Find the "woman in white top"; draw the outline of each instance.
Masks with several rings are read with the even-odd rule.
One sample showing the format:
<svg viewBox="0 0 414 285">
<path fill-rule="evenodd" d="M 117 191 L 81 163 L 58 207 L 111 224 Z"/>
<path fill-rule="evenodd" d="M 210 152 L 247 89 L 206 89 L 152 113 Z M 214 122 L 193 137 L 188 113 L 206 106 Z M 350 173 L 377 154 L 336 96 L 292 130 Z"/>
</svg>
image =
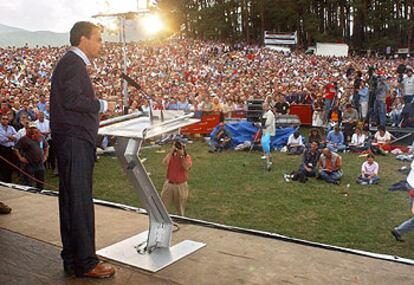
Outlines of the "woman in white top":
<svg viewBox="0 0 414 285">
<path fill-rule="evenodd" d="M 349 147 L 351 151 L 356 152 L 360 152 L 368 149 L 368 147 L 366 143 L 367 138 L 365 134 L 363 133 L 361 128 L 359 127 L 358 126 L 355 130 L 355 132 L 352 136 L 351 141 L 351 143 L 349 143 Z"/>
<path fill-rule="evenodd" d="M 374 141 L 372 144 L 372 148 L 375 153 L 384 154 L 384 151 L 387 152 L 392 150 L 391 143 L 392 136 L 389 132 L 385 130 L 385 127 L 381 126 L 379 126 L 377 131 L 374 136 Z"/>
<path fill-rule="evenodd" d="M 372 144 L 372 146 L 378 149 L 385 151 L 389 151 L 392 149 L 390 145 L 391 143 L 392 136 L 391 135 L 388 131 L 385 130 L 385 127 L 381 126 L 379 126 L 377 131 L 374 136 L 374 141 Z"/>
</svg>

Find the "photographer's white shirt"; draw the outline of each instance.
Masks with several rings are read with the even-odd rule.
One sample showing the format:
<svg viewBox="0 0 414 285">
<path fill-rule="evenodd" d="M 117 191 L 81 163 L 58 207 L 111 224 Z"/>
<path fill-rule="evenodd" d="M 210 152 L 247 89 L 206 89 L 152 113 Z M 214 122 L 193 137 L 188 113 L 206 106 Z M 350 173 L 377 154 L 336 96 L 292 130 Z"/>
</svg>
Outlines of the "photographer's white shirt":
<svg viewBox="0 0 414 285">
<path fill-rule="evenodd" d="M 263 114 L 263 119 L 265 119 L 265 126 L 263 126 L 263 134 L 268 133 L 270 133 L 270 136 L 275 136 L 276 132 L 275 127 L 275 117 L 272 111 L 270 110 L 267 111 L 267 112 Z"/>
</svg>

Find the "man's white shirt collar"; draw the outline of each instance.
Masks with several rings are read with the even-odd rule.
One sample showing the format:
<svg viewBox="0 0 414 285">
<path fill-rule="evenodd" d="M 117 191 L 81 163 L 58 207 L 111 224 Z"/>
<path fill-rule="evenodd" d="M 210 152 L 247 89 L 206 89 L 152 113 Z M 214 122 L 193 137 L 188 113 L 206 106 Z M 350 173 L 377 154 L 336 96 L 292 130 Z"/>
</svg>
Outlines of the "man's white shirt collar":
<svg viewBox="0 0 414 285">
<path fill-rule="evenodd" d="M 70 47 L 69 51 L 70 51 L 76 54 L 77 55 L 84 61 L 85 65 L 91 65 L 91 63 L 88 57 L 87 56 L 80 48 L 72 46 L 73 47 Z"/>
</svg>

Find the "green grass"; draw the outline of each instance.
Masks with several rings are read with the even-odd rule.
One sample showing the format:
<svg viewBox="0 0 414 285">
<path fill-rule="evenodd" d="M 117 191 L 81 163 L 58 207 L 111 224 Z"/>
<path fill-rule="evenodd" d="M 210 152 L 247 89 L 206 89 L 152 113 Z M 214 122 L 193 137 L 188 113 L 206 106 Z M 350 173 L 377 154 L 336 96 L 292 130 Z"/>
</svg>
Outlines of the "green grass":
<svg viewBox="0 0 414 285">
<path fill-rule="evenodd" d="M 410 214 L 406 193 L 387 191 L 389 185 L 405 178 L 396 170 L 407 163 L 398 161 L 391 155 L 384 157 L 377 157 L 380 167 L 381 184 L 374 186 L 361 186 L 355 183 L 355 179 L 359 173 L 363 159 L 353 154 L 343 154 L 344 176 L 340 186 L 332 185 L 312 178 L 305 184 L 296 182 L 286 183 L 283 179 L 283 174 L 297 169 L 301 156 L 289 156 L 285 153 L 273 152 L 273 168 L 271 172 L 267 172 L 258 152 L 249 153 L 229 151 L 213 154 L 208 153 L 206 143 L 197 142 L 188 145 L 188 150 L 193 158 L 193 166 L 189 178 L 190 195 L 185 214 L 190 217 L 236 226 L 273 232 L 298 238 L 358 249 L 401 256 L 414 259 L 414 233 L 406 234 L 406 243 L 397 243 L 390 234 L 392 227 L 409 218 Z M 95 168 L 94 197 L 135 206 L 140 206 L 137 195 L 128 182 L 127 176 L 122 171 L 117 159 L 113 157 L 101 157 Z M 156 153 L 155 148 L 142 151 L 142 157 L 148 158 L 144 164 L 158 191 L 160 191 L 165 178 L 165 168 L 160 163 L 165 154 Z M 57 179 L 48 176 L 50 184 L 57 185 Z M 165 146 L 161 149 L 169 150 L 169 146 Z M 170 212 L 174 214 L 174 209 L 170 207 Z"/>
</svg>

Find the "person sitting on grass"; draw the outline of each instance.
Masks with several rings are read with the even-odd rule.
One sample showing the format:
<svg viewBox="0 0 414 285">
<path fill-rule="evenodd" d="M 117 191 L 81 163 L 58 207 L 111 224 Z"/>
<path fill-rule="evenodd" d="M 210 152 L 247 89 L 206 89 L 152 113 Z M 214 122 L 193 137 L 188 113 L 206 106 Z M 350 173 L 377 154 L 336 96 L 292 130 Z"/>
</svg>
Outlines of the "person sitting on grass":
<svg viewBox="0 0 414 285">
<path fill-rule="evenodd" d="M 209 152 L 220 152 L 230 146 L 231 139 L 230 135 L 226 132 L 224 122 L 219 123 L 219 128 L 215 135 L 212 137 L 209 146 Z"/>
<path fill-rule="evenodd" d="M 333 152 L 328 148 L 324 148 L 321 155 L 319 159 L 319 178 L 329 183 L 339 185 L 341 179 L 343 175 L 342 166 L 342 160 L 341 156 Z"/>
<path fill-rule="evenodd" d="M 334 129 L 329 132 L 326 139 L 327 143 L 327 147 L 330 151 L 334 152 L 343 151 L 346 149 L 346 145 L 344 143 L 344 136 L 339 126 L 336 126 Z"/>
<path fill-rule="evenodd" d="M 319 129 L 318 128 L 314 128 L 310 130 L 310 132 L 306 146 L 308 148 L 310 148 L 312 143 L 315 142 L 318 144 L 318 148 L 321 149 L 325 147 L 325 141 Z"/>
<path fill-rule="evenodd" d="M 289 136 L 287 144 L 288 154 L 302 154 L 305 147 L 303 141 L 303 139 L 299 132 L 300 131 L 295 131 L 294 133 Z"/>
<path fill-rule="evenodd" d="M 317 142 L 312 142 L 310 146 L 310 148 L 306 149 L 303 158 L 303 163 L 300 165 L 299 170 L 304 176 L 309 177 L 315 177 L 316 175 L 317 166 L 320 155 L 320 151 L 318 150 L 318 146 L 319 146 Z"/>
<path fill-rule="evenodd" d="M 379 171 L 379 166 L 375 159 L 374 155 L 370 154 L 367 155 L 367 159 L 362 165 L 361 170 L 361 174 L 357 179 L 356 183 L 363 185 L 370 185 L 379 183 L 380 179 L 378 175 Z"/>
<path fill-rule="evenodd" d="M 369 148 L 366 143 L 367 138 L 360 127 L 355 128 L 355 132 L 352 136 L 351 141 L 348 146 L 349 146 L 349 149 L 353 152 L 359 153 L 368 149 Z"/>
<path fill-rule="evenodd" d="M 384 151 L 390 151 L 391 149 L 390 145 L 391 141 L 392 138 L 390 133 L 386 130 L 384 126 L 379 126 L 377 131 L 374 136 L 374 141 L 372 144 L 373 152 L 383 154 Z"/>
</svg>

